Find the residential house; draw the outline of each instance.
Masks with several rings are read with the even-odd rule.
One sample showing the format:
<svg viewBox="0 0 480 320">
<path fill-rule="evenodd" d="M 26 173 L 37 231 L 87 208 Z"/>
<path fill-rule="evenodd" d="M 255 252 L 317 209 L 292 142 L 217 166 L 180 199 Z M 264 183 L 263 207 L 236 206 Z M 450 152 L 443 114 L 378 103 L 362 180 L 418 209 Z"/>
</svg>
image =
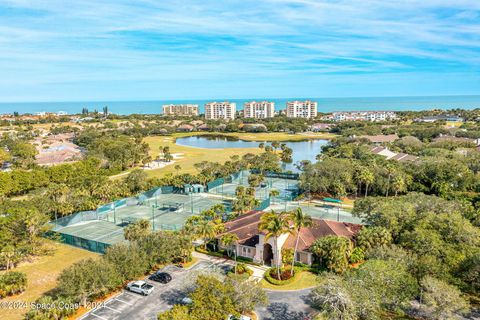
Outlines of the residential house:
<svg viewBox="0 0 480 320">
<path fill-rule="evenodd" d="M 385 147 L 380 146 L 376 146 L 371 149 L 372 153 L 383 156 L 388 160 L 393 160 L 402 162 L 409 161 L 414 161 L 418 159 L 418 157 L 413 155 L 411 155 L 404 153 L 396 153 L 392 151 Z"/>
</svg>

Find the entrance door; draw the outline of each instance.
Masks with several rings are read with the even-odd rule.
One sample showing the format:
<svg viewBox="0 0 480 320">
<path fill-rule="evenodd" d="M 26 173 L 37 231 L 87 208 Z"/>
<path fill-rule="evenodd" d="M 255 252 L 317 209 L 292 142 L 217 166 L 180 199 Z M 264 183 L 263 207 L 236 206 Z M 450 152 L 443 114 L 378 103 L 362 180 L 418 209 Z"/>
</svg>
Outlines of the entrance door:
<svg viewBox="0 0 480 320">
<path fill-rule="evenodd" d="M 264 264 L 268 265 L 272 265 L 273 261 L 273 251 L 272 246 L 268 243 L 267 242 L 264 246 L 263 251 L 263 260 Z"/>
</svg>

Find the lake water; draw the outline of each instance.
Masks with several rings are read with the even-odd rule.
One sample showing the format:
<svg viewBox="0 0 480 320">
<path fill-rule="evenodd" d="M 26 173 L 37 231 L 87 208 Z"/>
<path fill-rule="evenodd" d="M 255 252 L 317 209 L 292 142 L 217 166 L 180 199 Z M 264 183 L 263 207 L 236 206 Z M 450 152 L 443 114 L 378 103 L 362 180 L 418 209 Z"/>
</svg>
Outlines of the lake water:
<svg viewBox="0 0 480 320">
<path fill-rule="evenodd" d="M 188 137 L 176 138 L 176 144 L 183 146 L 212 149 L 239 148 L 258 148 L 260 142 L 269 143 L 265 141 L 246 141 L 224 136 L 192 136 Z M 282 164 L 282 169 L 288 171 L 290 170 L 298 173 L 298 169 L 294 165 L 303 160 L 309 160 L 315 163 L 317 154 L 321 153 L 321 147 L 327 144 L 328 140 L 314 139 L 316 140 L 294 141 L 283 141 L 279 143 L 284 143 L 293 150 L 292 163 L 288 164 Z"/>
</svg>

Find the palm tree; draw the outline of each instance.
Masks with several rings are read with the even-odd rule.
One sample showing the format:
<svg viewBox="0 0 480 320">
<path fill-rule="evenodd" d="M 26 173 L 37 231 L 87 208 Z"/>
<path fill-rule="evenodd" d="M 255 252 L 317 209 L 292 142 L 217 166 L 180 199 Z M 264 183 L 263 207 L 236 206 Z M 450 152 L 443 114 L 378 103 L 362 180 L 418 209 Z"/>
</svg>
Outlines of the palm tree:
<svg viewBox="0 0 480 320">
<path fill-rule="evenodd" d="M 270 213 L 266 213 L 261 217 L 260 222 L 258 227 L 260 231 L 266 232 L 265 239 L 267 241 L 271 238 L 273 238 L 274 246 L 274 263 L 276 267 L 277 273 L 277 279 L 280 279 L 280 265 L 278 248 L 278 238 L 283 234 L 287 232 L 291 232 L 288 220 L 286 214 L 282 213 L 278 214 L 272 210 Z"/>
<path fill-rule="evenodd" d="M 294 251 L 293 262 L 292 260 L 291 276 L 293 276 L 295 259 L 297 251 L 300 234 L 301 229 L 305 227 L 308 227 L 312 226 L 313 222 L 312 217 L 304 213 L 300 207 L 299 207 L 295 210 L 290 212 L 289 215 L 289 220 L 293 222 L 293 224 L 296 236 Z"/>
<path fill-rule="evenodd" d="M 273 147 L 275 151 L 275 154 L 280 145 L 278 141 L 273 141 L 271 144 L 272 148 Z"/>
<path fill-rule="evenodd" d="M 226 234 L 222 235 L 221 240 L 222 244 L 226 246 L 228 255 L 230 256 L 232 248 L 232 247 L 239 239 L 237 235 L 233 233 L 224 233 Z M 236 255 L 235 256 L 236 258 Z"/>
<path fill-rule="evenodd" d="M 370 169 L 366 168 L 362 168 L 362 170 L 360 173 L 359 177 L 360 181 L 364 183 L 365 185 L 365 197 L 367 197 L 368 193 L 368 188 L 371 183 L 373 183 L 375 178 L 373 173 Z"/>
<path fill-rule="evenodd" d="M 217 229 L 214 222 L 205 219 L 201 219 L 198 223 L 196 227 L 196 234 L 201 237 L 204 242 L 204 248 L 206 251 L 207 247 L 207 243 L 210 241 L 209 240 L 215 237 L 217 233 Z"/>
<path fill-rule="evenodd" d="M 388 197 L 390 188 L 391 186 L 391 179 L 394 175 L 396 171 L 396 169 L 391 163 L 387 163 L 386 167 L 387 175 L 388 173 L 387 185 L 386 192 L 385 196 Z"/>
<path fill-rule="evenodd" d="M 181 166 L 177 164 L 177 166 L 176 164 L 174 168 L 177 172 L 178 175 L 179 171 L 183 168 Z"/>
<path fill-rule="evenodd" d="M 269 195 L 271 199 L 272 197 L 273 202 L 272 200 L 272 204 L 274 204 L 274 201 L 275 197 L 279 196 L 280 193 L 279 192 L 277 189 L 272 189 L 271 191 L 270 189 Z"/>
</svg>

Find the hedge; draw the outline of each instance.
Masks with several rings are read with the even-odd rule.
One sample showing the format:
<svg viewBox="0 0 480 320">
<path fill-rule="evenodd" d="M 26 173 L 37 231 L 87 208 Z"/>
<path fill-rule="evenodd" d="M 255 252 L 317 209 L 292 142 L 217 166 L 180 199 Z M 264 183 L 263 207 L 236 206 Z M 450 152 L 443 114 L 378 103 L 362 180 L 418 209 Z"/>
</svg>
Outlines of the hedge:
<svg viewBox="0 0 480 320">
<path fill-rule="evenodd" d="M 271 271 L 276 272 L 276 268 L 274 267 L 272 267 L 265 272 L 264 276 L 266 280 L 270 283 L 274 285 L 283 286 L 281 285 L 286 285 L 291 283 L 296 279 L 297 275 L 301 270 L 299 268 L 295 267 L 294 270 L 294 276 L 286 280 L 278 280 L 272 277 L 270 274 Z"/>
<path fill-rule="evenodd" d="M 27 282 L 27 278 L 26 274 L 21 272 L 10 271 L 0 275 L 0 298 L 4 298 L 4 297 L 20 293 L 26 290 Z"/>
</svg>

